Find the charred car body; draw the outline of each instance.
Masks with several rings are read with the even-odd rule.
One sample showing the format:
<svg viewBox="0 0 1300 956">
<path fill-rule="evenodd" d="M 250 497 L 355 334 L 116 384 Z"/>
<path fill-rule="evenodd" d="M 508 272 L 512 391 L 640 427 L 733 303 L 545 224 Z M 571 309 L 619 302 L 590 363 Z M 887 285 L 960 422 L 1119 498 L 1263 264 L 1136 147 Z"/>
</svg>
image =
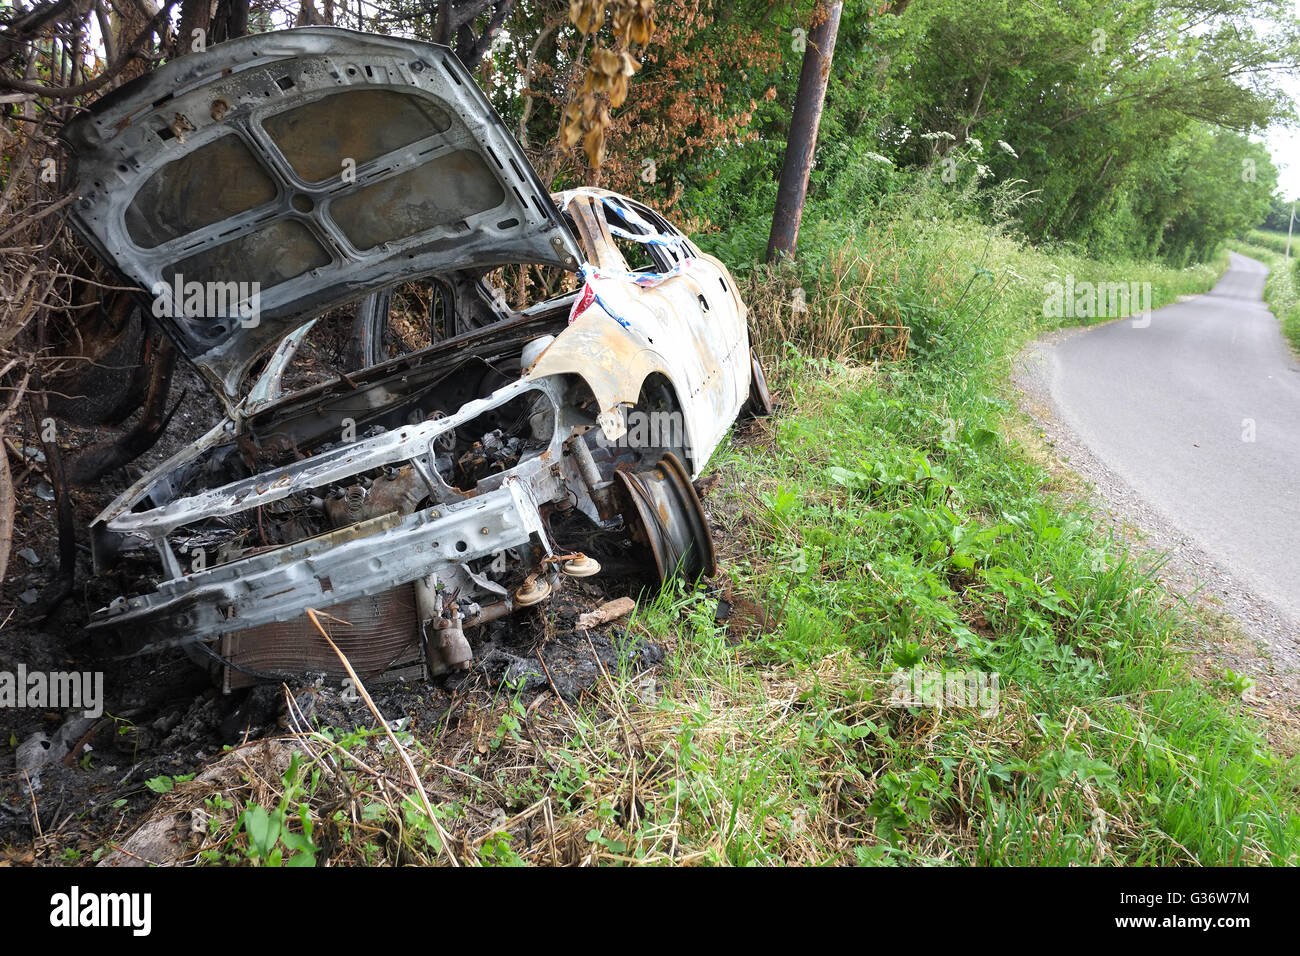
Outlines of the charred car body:
<svg viewBox="0 0 1300 956">
<path fill-rule="evenodd" d="M 661 575 L 713 573 L 712 542 L 691 483 L 746 403 L 767 405 L 762 376 L 751 354 L 743 305 L 725 268 L 652 211 L 611 192 L 583 189 L 551 197 L 455 55 L 439 46 L 330 28 L 308 28 L 240 38 L 169 64 L 106 97 L 64 130 L 77 176 L 74 223 L 102 257 L 151 296 L 150 308 L 223 405 L 224 420 L 112 501 L 92 525 L 92 547 L 97 571 L 143 551 L 162 568 L 153 592 L 117 599 L 92 620 L 130 654 L 180 645 L 219 663 L 226 689 L 287 673 L 343 673 L 306 614 L 308 607 L 341 621 L 333 635 L 360 673 L 436 673 L 469 665 L 467 629 L 545 600 L 564 578 L 599 572 L 591 556 L 557 545 L 551 520 L 569 514 L 631 537 Z M 446 336 L 424 348 L 294 394 L 281 395 L 280 378 L 319 313 L 363 296 L 357 327 L 378 338 L 389 288 L 418 277 L 433 277 L 446 300 Z M 514 312 L 481 280 L 494 267 L 526 262 L 574 273 L 576 290 Z M 629 410 L 658 423 L 629 441 Z M 620 245 L 646 257 L 646 265 L 626 262 Z"/>
</svg>

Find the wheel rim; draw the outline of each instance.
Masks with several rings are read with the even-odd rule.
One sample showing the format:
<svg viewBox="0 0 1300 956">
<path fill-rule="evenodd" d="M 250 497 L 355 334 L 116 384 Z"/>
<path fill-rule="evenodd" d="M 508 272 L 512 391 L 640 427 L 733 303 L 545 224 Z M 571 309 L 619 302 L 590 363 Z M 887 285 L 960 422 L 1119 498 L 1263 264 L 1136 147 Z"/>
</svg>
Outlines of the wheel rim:
<svg viewBox="0 0 1300 956">
<path fill-rule="evenodd" d="M 617 471 L 643 538 L 651 553 L 660 581 L 665 582 L 681 571 L 687 578 L 716 574 L 716 555 L 712 538 L 700 501 L 683 465 L 675 455 L 668 453 L 649 469 L 637 472 Z"/>
</svg>

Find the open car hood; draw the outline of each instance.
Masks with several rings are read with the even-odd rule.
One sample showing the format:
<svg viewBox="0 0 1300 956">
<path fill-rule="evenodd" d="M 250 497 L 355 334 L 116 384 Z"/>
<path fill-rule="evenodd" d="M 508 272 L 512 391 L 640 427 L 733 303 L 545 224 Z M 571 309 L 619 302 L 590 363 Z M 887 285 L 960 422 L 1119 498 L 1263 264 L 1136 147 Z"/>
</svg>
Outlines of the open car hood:
<svg viewBox="0 0 1300 956">
<path fill-rule="evenodd" d="M 104 97 L 61 133 L 74 158 L 74 223 L 103 259 L 151 294 L 154 313 L 230 409 L 250 368 L 262 352 L 320 312 L 367 292 L 421 275 L 531 261 L 577 270 L 582 252 L 522 151 L 461 63 L 445 46 L 326 27 L 312 27 L 243 37 L 176 60 Z"/>
</svg>

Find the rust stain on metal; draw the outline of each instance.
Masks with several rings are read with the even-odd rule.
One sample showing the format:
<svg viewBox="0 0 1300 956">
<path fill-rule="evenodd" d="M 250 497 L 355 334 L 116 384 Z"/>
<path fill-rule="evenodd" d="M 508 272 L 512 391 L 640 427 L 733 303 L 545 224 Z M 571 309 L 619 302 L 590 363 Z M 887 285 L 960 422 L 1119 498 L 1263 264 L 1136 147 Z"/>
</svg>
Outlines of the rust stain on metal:
<svg viewBox="0 0 1300 956">
<path fill-rule="evenodd" d="M 331 636 L 363 679 L 372 678 L 395 666 L 418 663 L 421 653 L 413 587 L 407 585 L 372 596 L 361 597 L 325 608 L 319 613 L 350 622 L 348 627 L 333 627 Z M 239 668 L 226 668 L 226 690 L 231 690 L 259 683 L 257 674 L 320 672 L 335 681 L 347 676 L 335 653 L 323 642 L 305 614 L 288 621 L 273 623 L 230 633 L 221 640 L 221 655 Z"/>
</svg>

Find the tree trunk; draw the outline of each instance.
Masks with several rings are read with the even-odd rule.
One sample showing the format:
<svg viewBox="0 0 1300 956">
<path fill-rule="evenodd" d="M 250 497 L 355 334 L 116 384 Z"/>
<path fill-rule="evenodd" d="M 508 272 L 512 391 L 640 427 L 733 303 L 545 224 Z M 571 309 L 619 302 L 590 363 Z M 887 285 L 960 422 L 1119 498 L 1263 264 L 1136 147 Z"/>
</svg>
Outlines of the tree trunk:
<svg viewBox="0 0 1300 956">
<path fill-rule="evenodd" d="M 808 35 L 780 180 L 766 257 L 769 264 L 781 256 L 794 257 L 832 60 L 843 5 L 842 0 L 835 0 L 818 12 L 823 18 L 813 26 Z"/>
<path fill-rule="evenodd" d="M 149 17 L 144 14 L 140 6 L 132 4 L 110 5 L 110 23 L 114 32 L 114 45 L 120 53 L 128 51 L 132 42 L 149 23 Z M 115 78 L 115 84 L 123 84 L 148 72 L 150 64 L 138 57 L 126 63 Z M 149 50 L 150 46 L 147 38 L 142 48 Z M 166 33 L 165 28 L 160 28 L 160 33 Z"/>
<path fill-rule="evenodd" d="M 14 510 L 15 500 L 7 450 L 2 446 L 3 434 L 0 430 L 0 580 L 5 580 L 5 573 L 10 553 L 14 528 Z"/>
<path fill-rule="evenodd" d="M 249 7 L 249 0 L 219 0 L 212 24 L 212 42 L 216 43 L 246 35 L 248 31 Z"/>
<path fill-rule="evenodd" d="M 176 55 L 181 56 L 194 52 L 199 52 L 212 42 L 211 31 L 211 0 L 182 0 L 176 44 Z M 194 31 L 201 31 L 202 42 L 199 46 Z"/>
</svg>

